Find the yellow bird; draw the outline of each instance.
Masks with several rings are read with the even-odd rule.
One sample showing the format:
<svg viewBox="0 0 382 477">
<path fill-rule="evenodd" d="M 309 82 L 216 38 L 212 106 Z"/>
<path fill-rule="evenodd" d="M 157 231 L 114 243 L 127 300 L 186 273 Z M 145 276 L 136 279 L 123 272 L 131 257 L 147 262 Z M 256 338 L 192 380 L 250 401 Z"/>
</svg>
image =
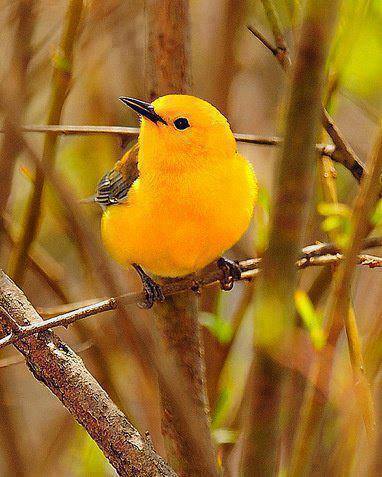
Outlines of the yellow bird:
<svg viewBox="0 0 382 477">
<path fill-rule="evenodd" d="M 115 166 L 99 183 L 95 201 L 104 207 L 101 225 L 102 238 L 106 248 L 114 259 L 122 265 L 131 264 L 140 275 L 146 296 L 145 307 L 151 307 L 153 303 L 164 299 L 161 288 L 146 272 L 161 277 L 181 277 L 198 271 L 216 259 L 226 274 L 221 287 L 230 289 L 234 278 L 240 278 L 240 269 L 235 262 L 220 256 L 238 241 L 249 225 L 257 195 L 257 186 L 255 174 L 249 162 L 237 152 L 235 140 L 226 118 L 214 107 L 204 100 L 188 95 L 166 95 L 150 103 L 122 96 L 121 101 L 140 115 L 141 123 L 138 145 L 131 148 Z"/>
</svg>

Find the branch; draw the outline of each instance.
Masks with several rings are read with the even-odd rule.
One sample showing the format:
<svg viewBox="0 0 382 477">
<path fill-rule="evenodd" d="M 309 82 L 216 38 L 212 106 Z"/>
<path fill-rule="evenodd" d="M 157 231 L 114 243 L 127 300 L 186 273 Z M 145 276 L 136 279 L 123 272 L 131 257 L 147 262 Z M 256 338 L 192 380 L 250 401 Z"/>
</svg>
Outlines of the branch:
<svg viewBox="0 0 382 477">
<path fill-rule="evenodd" d="M 71 83 L 72 61 L 74 48 L 83 7 L 83 0 L 70 0 L 66 11 L 59 45 L 53 59 L 53 74 L 50 86 L 50 92 L 47 123 L 52 124 L 60 122 L 62 111 Z M 21 284 L 25 273 L 25 265 L 29 250 L 37 235 L 39 224 L 45 178 L 41 171 L 36 170 L 32 193 L 28 201 L 21 237 L 11 257 L 9 265 L 9 270 L 11 277 Z M 55 161 L 57 142 L 57 136 L 46 135 L 44 142 L 42 160 L 47 167 L 52 167 Z"/>
<path fill-rule="evenodd" d="M 114 135 L 121 138 L 128 137 L 137 137 L 140 129 L 131 127 L 107 126 L 79 125 L 27 125 L 20 128 L 24 132 L 47 133 L 53 134 L 72 135 L 107 134 L 108 135 Z M 348 144 L 341 139 L 339 131 L 331 121 L 330 126 L 332 129 L 332 135 L 336 134 L 338 144 L 341 140 L 341 149 L 339 150 L 333 144 L 316 144 L 316 149 L 321 155 L 329 157 L 334 161 L 342 165 L 350 171 L 358 182 L 362 176 L 364 167 L 361 161 L 357 159 L 357 161 L 349 160 L 352 150 Z M 283 142 L 282 138 L 275 136 L 269 136 L 250 134 L 234 133 L 234 137 L 238 142 L 247 143 L 265 146 L 280 146 Z M 344 148 L 348 148 L 348 154 L 342 154 Z M 1 128 L 0 133 L 5 133 L 4 128 Z"/>
<path fill-rule="evenodd" d="M 356 322 L 353 314 L 349 313 L 350 291 L 358 255 L 365 237 L 369 231 L 370 225 L 369 218 L 377 202 L 380 190 L 380 179 L 382 172 L 382 128 L 369 161 L 370 167 L 370 172 L 361 183 L 361 187 L 356 199 L 351 220 L 351 231 L 349 244 L 344 254 L 344 259 L 335 276 L 333 300 L 330 310 L 329 318 L 332 323 L 344 322 L 348 340 L 349 353 L 353 371 L 356 396 L 362 413 L 367 434 L 369 438 L 373 441 L 376 436 L 376 428 L 373 399 L 368 381 L 365 374 L 364 364 Z"/>
<path fill-rule="evenodd" d="M 192 444 L 184 432 L 184 427 L 165 386 L 160 377 L 158 381 L 161 405 L 161 425 L 166 455 L 169 463 L 180 476 L 208 475 L 211 477 L 219 475 L 216 468 L 217 459 L 216 452 L 210 429 L 210 422 L 205 383 L 205 368 L 203 360 L 204 354 L 197 309 L 197 297 L 191 292 L 185 292 L 169 298 L 153 308 L 156 315 L 155 324 L 164 339 L 166 354 L 173 354 L 178 364 L 180 373 L 184 376 L 186 386 L 183 391 L 190 396 L 189 413 L 198 416 L 197 423 L 198 438 L 204 448 L 204 460 L 199 459 L 192 453 Z M 146 5 L 148 32 L 146 46 L 146 96 L 151 100 L 169 93 L 184 94 L 191 92 L 191 73 L 189 0 L 147 0 Z"/>
<path fill-rule="evenodd" d="M 323 126 L 331 138 L 335 146 L 335 153 L 329 156 L 336 162 L 340 163 L 346 167 L 359 182 L 365 170 L 365 166 L 358 157 L 353 149 L 343 136 L 341 132 L 323 105 L 322 110 L 322 122 Z M 252 26 L 248 27 L 249 30 L 275 57 L 284 71 L 288 72 L 291 62 L 285 39 L 282 30 L 281 24 L 274 6 L 272 0 L 262 0 L 263 6 L 273 33 L 276 44 L 275 48 L 257 29 Z"/>
<path fill-rule="evenodd" d="M 89 304 L 50 318 L 38 323 L 24 326 L 18 331 L 14 331 L 0 340 L 0 349 L 15 343 L 23 338 L 60 326 L 67 327 L 74 322 L 105 312 L 113 310 L 122 305 L 139 305 L 144 299 L 144 292 L 134 292 L 98 301 L 94 300 Z M 297 268 L 301 269 L 339 264 L 343 260 L 343 255 L 338 247 L 331 243 L 318 243 L 303 248 L 301 257 L 296 263 Z M 167 283 L 161 287 L 166 298 L 183 292 L 211 286 L 219 282 L 223 277 L 223 272 L 215 266 L 204 269 L 199 275 L 193 276 Z M 242 272 L 241 281 L 250 280 L 256 277 L 261 270 L 262 258 L 252 258 L 238 262 Z M 382 268 L 382 257 L 362 253 L 358 257 L 358 264 L 371 268 Z M 363 243 L 363 249 L 382 247 L 382 237 L 367 238 Z"/>
<path fill-rule="evenodd" d="M 127 477 L 134 475 L 145 477 L 176 477 L 176 475 L 155 451 L 149 441 L 143 438 L 111 400 L 91 374 L 87 371 L 79 357 L 63 342 L 50 331 L 33 336 L 23 337 L 14 345 L 24 355 L 27 365 L 34 376 L 51 390 L 97 443 L 120 476 Z M 24 327 L 39 325 L 43 321 L 21 291 L 4 273 L 0 271 L 0 324 L 6 332 L 16 332 Z"/>
<path fill-rule="evenodd" d="M 306 232 L 307 219 L 312 202 L 312 186 L 316 159 L 315 144 L 320 130 L 321 100 L 325 74 L 325 64 L 334 30 L 334 21 L 338 2 L 330 0 L 308 0 L 305 5 L 305 12 L 296 57 L 293 67 L 285 125 L 285 141 L 280 155 L 275 182 L 275 192 L 269 237 L 269 245 L 264 256 L 264 273 L 256 289 L 255 326 L 255 341 L 256 351 L 248 384 L 247 413 L 243 435 L 243 444 L 241 460 L 241 475 L 246 476 L 252 475 L 250 469 L 256 468 L 260 475 L 273 475 L 280 464 L 279 454 L 284 434 L 290 430 L 290 421 L 295 417 L 284 395 L 288 386 L 292 382 L 291 373 L 273 359 L 274 350 L 292 348 L 292 337 L 295 324 L 295 306 L 293 298 L 298 278 L 295 263 Z M 273 31 L 276 43 L 284 54 L 277 57 L 284 70 L 289 69 L 289 57 L 276 13 L 271 0 L 262 0 Z M 267 433 L 259 429 L 258 422 L 267 423 Z M 267 404 L 259 402 L 259 394 L 267 396 Z M 281 425 L 279 416 L 284 416 Z"/>
</svg>

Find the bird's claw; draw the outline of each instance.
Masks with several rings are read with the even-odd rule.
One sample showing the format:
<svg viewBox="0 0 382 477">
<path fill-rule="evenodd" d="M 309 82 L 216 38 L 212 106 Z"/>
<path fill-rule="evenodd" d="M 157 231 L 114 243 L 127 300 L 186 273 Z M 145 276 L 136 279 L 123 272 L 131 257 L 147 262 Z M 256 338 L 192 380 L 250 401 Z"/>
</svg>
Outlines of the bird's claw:
<svg viewBox="0 0 382 477">
<path fill-rule="evenodd" d="M 193 279 L 192 282 L 190 289 L 196 294 L 199 295 L 201 294 L 200 287 L 201 289 L 200 283 L 195 279 Z"/>
<path fill-rule="evenodd" d="M 222 270 L 224 275 L 220 282 L 221 289 L 225 291 L 230 291 L 233 287 L 235 280 L 240 280 L 241 276 L 241 271 L 240 267 L 237 262 L 231 260 L 223 257 L 221 257 L 217 262 L 217 266 Z"/>
<path fill-rule="evenodd" d="M 148 309 L 152 308 L 153 304 L 156 302 L 161 302 L 165 301 L 165 297 L 162 290 L 161 286 L 148 276 L 142 279 L 143 289 L 145 296 L 144 302 L 139 303 L 140 308 Z"/>
</svg>

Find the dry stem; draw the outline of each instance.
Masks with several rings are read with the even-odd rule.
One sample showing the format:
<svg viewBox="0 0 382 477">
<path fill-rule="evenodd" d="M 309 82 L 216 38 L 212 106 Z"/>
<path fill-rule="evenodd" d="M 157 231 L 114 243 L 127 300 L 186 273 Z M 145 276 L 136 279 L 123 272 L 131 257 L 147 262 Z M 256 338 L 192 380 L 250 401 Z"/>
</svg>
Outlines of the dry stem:
<svg viewBox="0 0 382 477">
<path fill-rule="evenodd" d="M 51 85 L 51 89 L 47 122 L 51 124 L 59 123 L 65 100 L 67 96 L 70 84 L 72 65 L 73 52 L 82 11 L 83 5 L 83 0 L 70 0 L 65 16 L 63 29 L 59 46 L 57 49 L 53 62 L 54 70 Z M 30 247 L 35 239 L 38 229 L 44 184 L 44 175 L 37 169 L 34 184 L 33 191 L 27 206 L 25 219 L 20 240 L 10 260 L 9 269 L 10 276 L 20 283 L 23 279 L 25 271 L 25 264 Z M 57 136 L 48 134 L 45 138 L 43 150 L 43 161 L 48 167 L 52 167 L 55 159 L 57 144 Z"/>
</svg>

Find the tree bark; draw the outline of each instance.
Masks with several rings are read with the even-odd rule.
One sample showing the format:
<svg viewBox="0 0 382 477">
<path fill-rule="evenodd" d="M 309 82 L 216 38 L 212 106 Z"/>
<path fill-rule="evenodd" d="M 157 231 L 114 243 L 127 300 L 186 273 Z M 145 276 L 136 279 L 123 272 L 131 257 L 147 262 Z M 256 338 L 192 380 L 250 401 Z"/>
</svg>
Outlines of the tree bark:
<svg viewBox="0 0 382 477">
<path fill-rule="evenodd" d="M 159 383 L 162 402 L 162 427 L 168 460 L 179 475 L 187 477 L 216 474 L 211 474 L 211 469 L 215 466 L 216 458 L 209 427 L 208 407 L 205 386 L 205 374 L 197 308 L 197 298 L 189 292 L 166 300 L 165 304 L 157 305 L 155 308 L 168 349 L 174 351 L 189 387 L 183 391 L 192 396 L 194 410 L 189 410 L 198 416 L 198 432 L 209 454 L 208 459 L 212 464 L 209 468 L 191 451 L 192 443 L 188 442 L 176 413 L 160 381 Z M 147 0 L 148 32 L 147 56 L 148 62 L 146 75 L 148 98 L 152 100 L 160 96 L 173 93 L 189 93 L 191 88 L 189 21 L 189 7 L 188 0 Z"/>
<path fill-rule="evenodd" d="M 148 99 L 153 100 L 159 96 L 172 93 L 177 94 L 189 93 L 191 84 L 191 78 L 189 46 L 190 42 L 189 9 L 188 0 L 146 0 L 148 32 L 147 56 L 146 87 L 148 91 Z"/>
<path fill-rule="evenodd" d="M 33 375 L 53 392 L 68 410 L 93 438 L 120 476 L 125 477 L 136 475 L 144 477 L 176 477 L 175 473 L 154 450 L 150 440 L 142 437 L 110 399 L 106 393 L 85 367 L 81 359 L 62 341 L 51 331 L 44 332 L 25 338 L 17 342 L 15 346 L 24 356 L 27 364 Z M 41 318 L 22 292 L 4 273 L 0 270 L 0 324 L 6 333 L 17 331 L 19 326 L 41 321 Z"/>
</svg>

